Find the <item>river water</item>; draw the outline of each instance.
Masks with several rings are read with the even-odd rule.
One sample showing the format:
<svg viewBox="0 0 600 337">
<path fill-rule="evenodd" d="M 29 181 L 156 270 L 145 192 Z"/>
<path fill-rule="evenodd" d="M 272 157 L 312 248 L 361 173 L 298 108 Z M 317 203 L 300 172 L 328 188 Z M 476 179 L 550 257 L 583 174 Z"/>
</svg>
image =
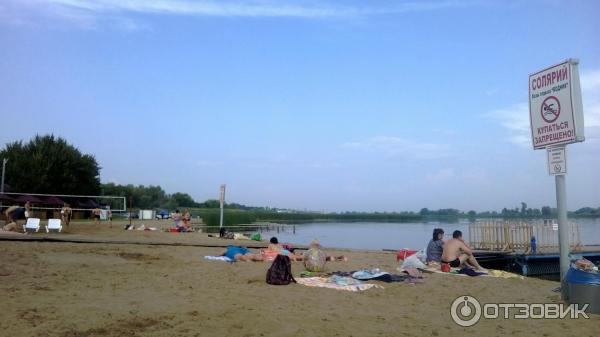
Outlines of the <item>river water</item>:
<svg viewBox="0 0 600 337">
<path fill-rule="evenodd" d="M 335 248 L 367 249 L 372 250 L 408 248 L 417 249 L 425 248 L 432 235 L 433 229 L 439 227 L 445 230 L 445 239 L 451 238 L 452 232 L 457 229 L 462 231 L 464 236 L 468 241 L 469 223 L 468 219 L 455 222 L 429 222 L 407 223 L 361 222 L 320 222 L 297 224 L 294 234 L 291 226 L 278 233 L 275 229 L 261 234 L 267 239 L 271 236 L 277 236 L 280 242 L 307 245 L 312 239 L 318 239 L 323 246 Z M 600 219 L 574 219 L 580 226 L 582 245 L 600 245 Z"/>
</svg>

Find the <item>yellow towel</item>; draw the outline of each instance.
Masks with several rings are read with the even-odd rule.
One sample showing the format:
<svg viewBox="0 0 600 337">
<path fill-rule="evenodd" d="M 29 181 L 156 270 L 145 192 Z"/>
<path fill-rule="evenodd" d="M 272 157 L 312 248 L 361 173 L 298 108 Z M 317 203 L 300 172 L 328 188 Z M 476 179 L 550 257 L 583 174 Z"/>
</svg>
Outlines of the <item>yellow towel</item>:
<svg viewBox="0 0 600 337">
<path fill-rule="evenodd" d="M 507 278 L 505 279 L 511 278 L 515 278 L 524 279 L 524 277 L 520 275 L 513 273 L 508 272 L 500 270 L 490 270 L 489 269 L 488 274 L 494 277 L 503 278 Z"/>
</svg>

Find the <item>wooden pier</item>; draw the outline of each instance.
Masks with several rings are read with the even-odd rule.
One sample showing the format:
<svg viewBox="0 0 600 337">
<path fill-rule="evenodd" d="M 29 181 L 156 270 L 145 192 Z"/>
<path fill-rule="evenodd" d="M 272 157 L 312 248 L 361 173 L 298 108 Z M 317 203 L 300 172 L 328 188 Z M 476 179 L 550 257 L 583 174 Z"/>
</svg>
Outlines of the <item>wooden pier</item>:
<svg viewBox="0 0 600 337">
<path fill-rule="evenodd" d="M 559 248 L 558 233 L 558 226 L 550 221 L 479 221 L 469 225 L 469 244 L 473 249 L 483 251 L 510 252 L 525 254 L 539 254 L 558 253 Z M 569 235 L 570 251 L 579 251 L 583 248 L 580 236 L 580 228 L 578 224 L 574 222 L 569 222 Z M 531 246 L 535 239 L 535 247 Z"/>
<path fill-rule="evenodd" d="M 559 267 L 559 253 L 558 226 L 551 221 L 537 220 L 533 221 L 480 221 L 469 225 L 469 244 L 475 251 L 475 255 L 482 265 L 489 268 L 504 269 L 519 273 L 526 276 L 533 276 L 546 278 L 557 279 L 560 272 Z M 600 245 L 582 245 L 579 225 L 574 222 L 569 222 L 569 250 L 572 257 L 577 258 L 583 257 L 595 263 L 600 262 Z M 531 244 L 535 237 L 535 247 Z"/>
</svg>

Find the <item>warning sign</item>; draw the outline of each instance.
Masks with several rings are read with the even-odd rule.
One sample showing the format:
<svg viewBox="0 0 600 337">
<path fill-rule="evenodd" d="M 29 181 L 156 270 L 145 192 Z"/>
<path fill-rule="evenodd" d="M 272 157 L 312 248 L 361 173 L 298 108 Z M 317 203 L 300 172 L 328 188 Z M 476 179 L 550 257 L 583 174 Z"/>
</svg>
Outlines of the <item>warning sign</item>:
<svg viewBox="0 0 600 337">
<path fill-rule="evenodd" d="M 537 149 L 583 141 L 584 137 L 583 128 L 583 118 L 578 69 L 578 61 L 570 59 L 565 62 L 533 74 L 529 76 L 529 93 L 530 117 L 533 147 Z"/>
<path fill-rule="evenodd" d="M 559 147 L 553 147 L 547 149 L 548 161 L 548 169 L 550 175 L 564 175 L 567 173 L 566 166 L 566 147 L 563 146 Z"/>
<path fill-rule="evenodd" d="M 556 97 L 550 96 L 545 99 L 542 103 L 541 108 L 541 115 L 544 120 L 548 123 L 552 123 L 559 117 L 560 113 L 560 103 Z"/>
</svg>

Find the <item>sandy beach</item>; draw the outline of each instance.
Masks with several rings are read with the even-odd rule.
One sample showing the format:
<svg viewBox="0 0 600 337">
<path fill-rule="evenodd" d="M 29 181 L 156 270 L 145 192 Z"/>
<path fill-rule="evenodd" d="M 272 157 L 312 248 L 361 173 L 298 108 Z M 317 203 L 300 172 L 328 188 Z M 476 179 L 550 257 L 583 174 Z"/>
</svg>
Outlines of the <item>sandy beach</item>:
<svg viewBox="0 0 600 337">
<path fill-rule="evenodd" d="M 173 233 L 123 230 L 119 223 L 111 229 L 104 223 L 99 226 L 86 223 L 73 225 L 69 233 L 49 234 L 54 237 L 82 240 L 107 240 L 113 243 L 89 243 L 14 241 L 0 241 L 0 292 L 2 299 L 0 314 L 0 336 L 57 336 L 66 337 L 87 336 L 409 336 L 525 336 L 598 336 L 600 316 L 592 316 L 588 319 L 536 320 L 482 320 L 473 327 L 463 328 L 453 322 L 450 315 L 451 302 L 460 295 L 472 295 L 482 302 L 527 303 L 560 303 L 559 294 L 552 291 L 559 283 L 536 279 L 508 279 L 484 277 L 466 277 L 438 274 L 425 274 L 423 284 L 373 282 L 384 287 L 358 292 L 309 287 L 297 284 L 274 286 L 266 284 L 265 275 L 270 263 L 256 262 L 229 263 L 205 260 L 203 256 L 218 254 L 224 245 L 233 243 L 244 245 L 246 241 L 228 241 L 209 237 L 203 233 Z M 378 268 L 397 274 L 394 253 L 353 251 L 328 251 L 348 255 L 349 262 L 332 262 L 327 264 L 327 271 L 350 271 L 365 268 Z M 298 279 L 304 265 L 296 261 L 293 265 L 293 273 Z M 48 235 L 37 233 L 28 235 L 33 238 Z M 256 247 L 266 244 L 253 242 Z"/>
</svg>

